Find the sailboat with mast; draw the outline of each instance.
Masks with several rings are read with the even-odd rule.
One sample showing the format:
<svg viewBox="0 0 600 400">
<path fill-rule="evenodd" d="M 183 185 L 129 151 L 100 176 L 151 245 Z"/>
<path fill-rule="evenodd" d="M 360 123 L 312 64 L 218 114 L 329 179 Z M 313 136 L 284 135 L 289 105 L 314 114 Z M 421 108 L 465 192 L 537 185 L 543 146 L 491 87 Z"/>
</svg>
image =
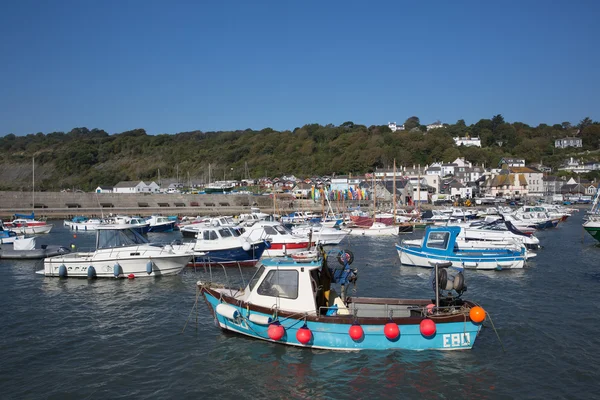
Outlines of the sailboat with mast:
<svg viewBox="0 0 600 400">
<path fill-rule="evenodd" d="M 209 183 L 205 186 L 204 191 L 207 194 L 222 194 L 231 192 L 234 188 L 233 184 L 229 182 L 224 181 L 220 182 L 219 181 L 211 182 L 211 164 L 209 164 Z"/>
<path fill-rule="evenodd" d="M 5 226 L 9 230 L 19 234 L 41 234 L 50 233 L 53 226 L 52 224 L 48 224 L 43 220 L 35 220 L 35 213 L 35 156 L 32 159 L 32 210 L 31 214 L 20 214 L 16 213 L 13 220 Z"/>
</svg>

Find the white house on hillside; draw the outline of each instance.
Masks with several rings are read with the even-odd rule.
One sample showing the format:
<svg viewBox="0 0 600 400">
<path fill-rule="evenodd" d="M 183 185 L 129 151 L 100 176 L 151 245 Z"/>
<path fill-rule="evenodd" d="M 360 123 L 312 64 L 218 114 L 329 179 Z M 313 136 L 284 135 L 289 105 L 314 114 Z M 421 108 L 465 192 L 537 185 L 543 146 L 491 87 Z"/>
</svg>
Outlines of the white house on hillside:
<svg viewBox="0 0 600 400">
<path fill-rule="evenodd" d="M 473 138 L 467 136 L 465 137 L 454 137 L 453 140 L 454 140 L 456 145 L 459 146 L 463 145 L 464 146 L 472 146 L 481 147 L 481 141 L 479 137 Z"/>
<path fill-rule="evenodd" d="M 426 126 L 428 132 L 429 131 L 433 129 L 442 128 L 443 126 L 443 124 L 439 121 L 437 121 L 433 123 Z"/>
<path fill-rule="evenodd" d="M 568 138 L 556 139 L 555 142 L 555 148 L 580 147 L 582 147 L 582 140 L 581 138 L 571 137 L 566 137 Z"/>
<path fill-rule="evenodd" d="M 405 130 L 404 125 L 397 125 L 396 122 L 390 122 L 389 121 L 388 126 L 393 132 L 400 130 L 398 131 L 402 131 Z"/>
<path fill-rule="evenodd" d="M 498 167 L 502 167 L 503 164 L 505 164 L 509 167 L 525 167 L 525 159 L 517 158 L 508 158 L 502 157 L 504 158 L 501 158 L 498 164 Z"/>
</svg>

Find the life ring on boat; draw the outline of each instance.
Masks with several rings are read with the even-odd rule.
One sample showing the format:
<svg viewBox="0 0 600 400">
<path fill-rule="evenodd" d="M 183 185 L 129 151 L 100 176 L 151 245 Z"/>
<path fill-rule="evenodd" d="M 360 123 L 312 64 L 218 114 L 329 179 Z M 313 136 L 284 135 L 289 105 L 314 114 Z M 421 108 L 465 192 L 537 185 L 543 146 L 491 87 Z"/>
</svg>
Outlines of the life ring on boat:
<svg viewBox="0 0 600 400">
<path fill-rule="evenodd" d="M 350 250 L 346 249 L 345 249 L 343 250 L 342 250 L 338 253 L 337 258 L 338 262 L 343 266 L 347 264 L 349 265 L 353 263 L 354 259 L 354 255 Z"/>
</svg>

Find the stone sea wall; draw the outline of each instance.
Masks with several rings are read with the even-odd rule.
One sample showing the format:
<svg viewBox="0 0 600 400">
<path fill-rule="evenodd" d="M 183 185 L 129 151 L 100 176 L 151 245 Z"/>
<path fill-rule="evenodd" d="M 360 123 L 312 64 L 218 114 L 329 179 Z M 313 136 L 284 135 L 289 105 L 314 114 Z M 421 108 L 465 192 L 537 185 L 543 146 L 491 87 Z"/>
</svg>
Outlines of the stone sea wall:
<svg viewBox="0 0 600 400">
<path fill-rule="evenodd" d="M 274 201 L 272 196 L 262 195 L 232 194 L 159 194 L 142 193 L 138 194 L 49 192 L 36 192 L 35 196 L 30 192 L 10 192 L 0 192 L 0 218 L 6 219 L 17 213 L 29 214 L 34 210 L 36 217 L 59 218 L 64 218 L 77 215 L 94 216 L 106 216 L 110 214 L 125 214 L 146 216 L 154 214 L 189 216 L 203 215 L 234 215 L 250 212 L 250 207 L 259 207 L 262 212 L 284 214 L 295 210 L 312 211 L 320 211 L 322 207 L 320 203 L 309 200 L 301 200 L 295 199 L 290 195 L 277 195 Z"/>
</svg>

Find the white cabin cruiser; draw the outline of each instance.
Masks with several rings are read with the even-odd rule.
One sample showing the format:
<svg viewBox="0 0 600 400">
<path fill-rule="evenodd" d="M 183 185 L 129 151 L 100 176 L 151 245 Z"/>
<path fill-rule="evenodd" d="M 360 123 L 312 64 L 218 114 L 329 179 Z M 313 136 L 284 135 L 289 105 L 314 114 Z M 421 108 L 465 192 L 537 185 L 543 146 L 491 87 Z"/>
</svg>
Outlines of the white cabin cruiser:
<svg viewBox="0 0 600 400">
<path fill-rule="evenodd" d="M 176 252 L 171 245 L 150 244 L 147 239 L 132 228 L 125 225 L 118 226 L 102 225 L 96 229 L 96 251 L 84 252 L 75 252 L 44 259 L 44 269 L 36 272 L 49 277 L 116 278 L 152 277 L 178 274 L 188 264 L 193 254 L 192 252 Z"/>
</svg>

